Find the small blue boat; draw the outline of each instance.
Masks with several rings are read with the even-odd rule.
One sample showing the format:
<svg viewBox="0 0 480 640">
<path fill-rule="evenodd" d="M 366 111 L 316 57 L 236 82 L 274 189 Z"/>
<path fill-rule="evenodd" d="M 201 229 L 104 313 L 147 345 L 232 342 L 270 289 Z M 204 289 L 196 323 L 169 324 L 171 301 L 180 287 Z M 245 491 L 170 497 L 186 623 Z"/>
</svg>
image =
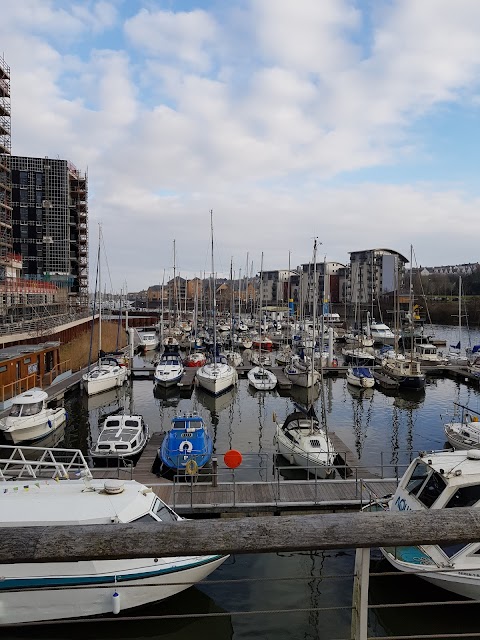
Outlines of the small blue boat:
<svg viewBox="0 0 480 640">
<path fill-rule="evenodd" d="M 194 469 L 203 467 L 210 461 L 213 450 L 213 440 L 201 417 L 195 414 L 188 414 L 173 417 L 171 429 L 166 434 L 159 451 L 159 457 L 163 466 L 169 469 L 179 471 L 186 469 L 187 463 Z"/>
</svg>

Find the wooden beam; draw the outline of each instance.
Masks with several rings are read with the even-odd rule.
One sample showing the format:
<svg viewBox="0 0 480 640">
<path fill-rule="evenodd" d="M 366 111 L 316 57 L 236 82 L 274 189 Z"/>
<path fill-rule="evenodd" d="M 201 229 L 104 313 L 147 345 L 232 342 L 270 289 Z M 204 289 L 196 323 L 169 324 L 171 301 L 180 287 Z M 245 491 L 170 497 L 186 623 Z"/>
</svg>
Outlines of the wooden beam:
<svg viewBox="0 0 480 640">
<path fill-rule="evenodd" d="M 459 508 L 429 511 L 325 514 L 319 515 L 245 518 L 241 520 L 185 520 L 174 523 L 146 524 L 79 525 L 42 527 L 3 527 L 0 541 L 0 563 L 73 561 L 105 559 L 220 554 L 245 554 L 324 549 L 359 548 L 445 543 L 466 543 L 480 540 L 480 515 L 477 509 Z"/>
</svg>

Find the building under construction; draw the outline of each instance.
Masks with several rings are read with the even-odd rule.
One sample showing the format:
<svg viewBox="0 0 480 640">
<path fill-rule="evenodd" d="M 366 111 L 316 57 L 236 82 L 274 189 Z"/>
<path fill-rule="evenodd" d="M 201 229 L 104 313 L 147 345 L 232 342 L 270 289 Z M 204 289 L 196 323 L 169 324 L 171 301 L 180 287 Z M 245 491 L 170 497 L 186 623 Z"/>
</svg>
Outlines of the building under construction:
<svg viewBox="0 0 480 640">
<path fill-rule="evenodd" d="M 88 245 L 87 176 L 66 160 L 12 156 L 11 147 L 10 68 L 0 56 L 0 336 L 17 333 L 27 333 L 32 336 L 46 335 L 51 328 L 76 320 L 88 311 Z"/>
</svg>

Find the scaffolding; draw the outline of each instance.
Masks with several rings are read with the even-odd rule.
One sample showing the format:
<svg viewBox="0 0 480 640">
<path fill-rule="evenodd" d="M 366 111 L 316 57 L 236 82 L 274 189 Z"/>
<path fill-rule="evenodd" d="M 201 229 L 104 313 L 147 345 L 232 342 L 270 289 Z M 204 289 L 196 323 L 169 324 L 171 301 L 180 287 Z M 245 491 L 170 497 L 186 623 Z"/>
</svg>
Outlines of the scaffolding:
<svg viewBox="0 0 480 640">
<path fill-rule="evenodd" d="M 8 254 L 12 253 L 12 216 L 11 195 L 12 191 L 10 166 L 11 146 L 11 121 L 10 98 L 10 68 L 6 63 L 2 55 L 0 57 L 0 282 L 5 276 L 5 266 Z"/>
</svg>

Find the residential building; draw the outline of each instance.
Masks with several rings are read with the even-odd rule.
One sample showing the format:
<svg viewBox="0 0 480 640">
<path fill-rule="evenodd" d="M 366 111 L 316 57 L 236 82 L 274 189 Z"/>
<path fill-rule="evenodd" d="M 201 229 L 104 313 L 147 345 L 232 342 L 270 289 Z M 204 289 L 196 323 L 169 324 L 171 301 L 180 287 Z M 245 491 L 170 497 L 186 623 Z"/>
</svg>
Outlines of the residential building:
<svg viewBox="0 0 480 640">
<path fill-rule="evenodd" d="M 263 271 L 261 275 L 261 280 L 260 284 L 262 297 L 262 305 L 266 306 L 287 307 L 289 298 L 289 280 L 291 275 L 296 272 L 287 269 L 285 270 L 275 270 Z"/>
<path fill-rule="evenodd" d="M 22 276 L 29 279 L 52 283 L 67 291 L 72 306 L 86 307 L 88 303 L 88 226 L 87 203 L 87 177 L 66 160 L 46 158 L 11 156 L 13 223 L 13 252 L 21 255 L 23 266 Z"/>
<path fill-rule="evenodd" d="M 0 282 L 5 278 L 5 270 L 11 261 L 11 255 L 13 252 L 12 237 L 11 179 L 10 166 L 11 142 L 11 122 L 10 99 L 10 69 L 3 58 L 0 55 Z"/>
<path fill-rule="evenodd" d="M 350 274 L 348 286 L 349 298 L 352 304 L 372 305 L 382 297 L 401 290 L 404 279 L 405 264 L 409 263 L 408 259 L 397 251 L 383 248 L 350 252 Z"/>
<path fill-rule="evenodd" d="M 297 268 L 299 275 L 298 303 L 302 306 L 306 314 L 311 314 L 313 310 L 314 297 L 316 294 L 317 306 L 317 310 L 320 314 L 323 311 L 328 312 L 327 306 L 331 303 L 338 303 L 344 301 L 348 271 L 346 265 L 333 261 L 323 261 L 314 265 L 311 263 L 303 264 Z M 314 273 L 317 278 L 316 286 L 314 286 Z"/>
</svg>

